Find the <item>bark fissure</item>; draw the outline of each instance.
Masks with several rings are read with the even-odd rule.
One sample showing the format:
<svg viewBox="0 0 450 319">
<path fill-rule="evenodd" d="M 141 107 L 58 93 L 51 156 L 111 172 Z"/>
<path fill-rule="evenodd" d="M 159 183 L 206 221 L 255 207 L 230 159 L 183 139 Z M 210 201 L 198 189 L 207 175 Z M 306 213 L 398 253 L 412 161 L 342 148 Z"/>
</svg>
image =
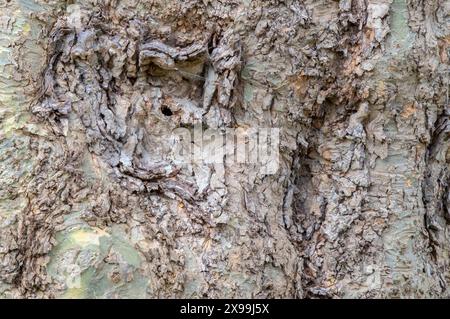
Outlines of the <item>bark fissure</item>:
<svg viewBox="0 0 450 319">
<path fill-rule="evenodd" d="M 189 1 L 81 0 L 73 2 L 36 0 L 0 1 L 0 155 L 0 297 L 212 297 L 304 298 L 375 297 L 448 297 L 450 203 L 449 184 L 449 125 L 448 109 L 450 26 L 449 1 L 383 0 L 277 0 Z M 272 162 L 231 163 L 237 146 L 223 154 L 223 162 L 176 160 L 173 154 L 180 149 L 189 156 L 201 146 L 172 136 L 180 127 L 192 138 L 200 128 L 230 141 L 229 130 L 244 132 L 261 128 L 280 129 L 279 168 L 273 175 L 266 172 Z M 211 136 L 201 142 L 205 149 L 212 146 Z"/>
</svg>

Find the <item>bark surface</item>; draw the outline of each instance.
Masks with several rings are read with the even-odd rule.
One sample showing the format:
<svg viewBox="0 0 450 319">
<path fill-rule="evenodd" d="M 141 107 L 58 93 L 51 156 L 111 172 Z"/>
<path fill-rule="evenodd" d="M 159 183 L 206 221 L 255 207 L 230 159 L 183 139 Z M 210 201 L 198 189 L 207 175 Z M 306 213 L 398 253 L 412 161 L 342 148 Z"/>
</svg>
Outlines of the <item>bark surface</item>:
<svg viewBox="0 0 450 319">
<path fill-rule="evenodd" d="M 185 298 L 300 298 L 449 297 L 450 205 L 449 180 L 450 111 L 449 106 L 450 0 L 100 0 L 0 0 L 0 298 Z M 193 133 L 197 125 L 223 133 L 227 129 L 280 128 L 279 167 L 275 174 L 266 173 L 270 163 L 212 163 L 194 162 L 184 166 L 173 160 L 174 149 L 192 147 L 170 137 L 174 129 L 182 127 Z"/>
</svg>

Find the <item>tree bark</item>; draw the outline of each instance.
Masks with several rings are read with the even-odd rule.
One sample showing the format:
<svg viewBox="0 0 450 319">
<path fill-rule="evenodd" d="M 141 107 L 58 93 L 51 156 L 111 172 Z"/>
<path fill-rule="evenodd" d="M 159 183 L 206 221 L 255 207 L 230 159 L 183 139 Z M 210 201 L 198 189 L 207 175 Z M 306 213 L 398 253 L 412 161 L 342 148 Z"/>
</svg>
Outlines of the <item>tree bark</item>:
<svg viewBox="0 0 450 319">
<path fill-rule="evenodd" d="M 450 123 L 449 94 L 450 0 L 229 0 L 77 0 L 0 0 L 0 296 L 4 298 L 371 298 L 448 298 L 450 235 L 449 151 Z M 236 151 L 227 134 L 227 153 L 217 155 L 214 150 L 200 161 L 191 161 L 191 150 L 202 152 L 212 144 L 203 135 L 202 145 L 175 138 L 173 131 L 181 128 L 188 136 L 207 131 L 221 134 L 265 129 L 280 130 L 277 160 L 229 161 Z"/>
</svg>

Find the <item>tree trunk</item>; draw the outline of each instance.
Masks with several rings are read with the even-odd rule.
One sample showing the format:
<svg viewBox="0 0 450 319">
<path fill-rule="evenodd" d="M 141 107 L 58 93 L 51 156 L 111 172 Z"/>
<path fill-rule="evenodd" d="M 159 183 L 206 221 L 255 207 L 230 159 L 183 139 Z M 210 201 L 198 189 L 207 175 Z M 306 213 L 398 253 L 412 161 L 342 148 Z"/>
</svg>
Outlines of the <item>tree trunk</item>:
<svg viewBox="0 0 450 319">
<path fill-rule="evenodd" d="M 134 298 L 300 298 L 449 297 L 450 235 L 449 151 L 450 123 L 449 94 L 450 0 L 395 0 L 146 0 L 0 0 L 0 297 Z M 262 156 L 268 145 L 271 157 Z"/>
</svg>

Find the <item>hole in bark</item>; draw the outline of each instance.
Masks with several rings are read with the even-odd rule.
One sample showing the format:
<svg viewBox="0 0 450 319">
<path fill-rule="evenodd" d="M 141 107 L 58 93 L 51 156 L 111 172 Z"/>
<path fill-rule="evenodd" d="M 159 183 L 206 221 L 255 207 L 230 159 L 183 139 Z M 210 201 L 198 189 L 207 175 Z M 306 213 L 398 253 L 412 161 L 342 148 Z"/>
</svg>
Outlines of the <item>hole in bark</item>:
<svg viewBox="0 0 450 319">
<path fill-rule="evenodd" d="M 164 114 L 166 116 L 172 116 L 173 114 L 172 110 L 168 107 L 166 106 L 162 106 L 161 109 L 162 114 Z"/>
<path fill-rule="evenodd" d="M 133 85 L 136 83 L 137 79 L 138 78 L 132 77 L 128 77 L 129 80 L 132 86 Z"/>
</svg>

